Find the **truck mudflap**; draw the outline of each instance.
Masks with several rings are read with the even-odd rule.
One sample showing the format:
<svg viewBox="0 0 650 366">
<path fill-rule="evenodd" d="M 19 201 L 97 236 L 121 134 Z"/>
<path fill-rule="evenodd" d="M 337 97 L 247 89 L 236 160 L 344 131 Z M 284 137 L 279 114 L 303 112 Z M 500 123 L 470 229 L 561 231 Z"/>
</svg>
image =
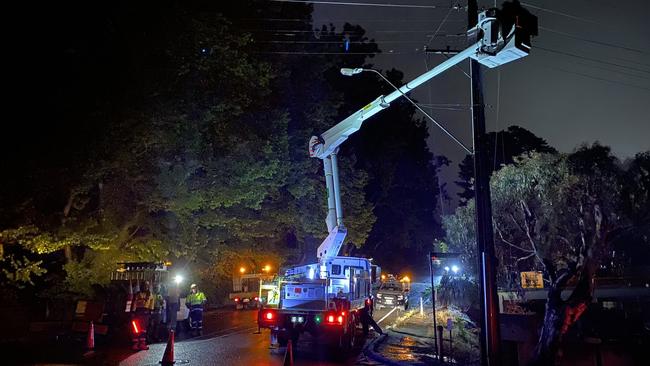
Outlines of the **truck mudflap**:
<svg viewBox="0 0 650 366">
<path fill-rule="evenodd" d="M 258 319 L 259 328 L 268 328 L 271 332 L 271 347 L 285 347 L 289 339 L 296 343 L 301 333 L 306 332 L 310 333 L 319 343 L 326 343 L 336 345 L 344 350 L 353 347 L 356 340 L 356 332 L 359 321 L 358 313 L 355 311 L 324 311 L 320 312 L 290 311 L 283 309 L 263 309 L 259 312 Z"/>
</svg>

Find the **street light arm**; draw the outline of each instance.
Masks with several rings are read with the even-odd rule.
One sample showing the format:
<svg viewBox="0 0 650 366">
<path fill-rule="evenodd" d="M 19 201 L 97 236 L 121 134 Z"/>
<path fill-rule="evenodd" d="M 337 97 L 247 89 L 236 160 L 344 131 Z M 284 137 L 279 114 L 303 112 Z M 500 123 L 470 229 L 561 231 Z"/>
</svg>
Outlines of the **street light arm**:
<svg viewBox="0 0 650 366">
<path fill-rule="evenodd" d="M 390 106 L 390 103 L 431 79 L 435 77 L 457 64 L 470 57 L 476 57 L 480 52 L 482 42 L 478 42 L 463 51 L 439 64 L 439 65 L 409 82 L 398 88 L 389 81 L 395 90 L 387 96 L 380 96 L 345 119 L 323 133 L 319 136 L 313 136 L 310 141 L 309 148 L 310 156 L 324 159 L 332 154 L 351 135 L 360 129 L 364 121 Z M 353 75 L 359 73 L 358 69 L 342 69 L 342 73 Z M 461 144 L 465 150 L 471 153 L 471 151 Z M 420 109 L 418 110 L 423 111 L 429 118 L 433 118 L 425 112 Z M 460 143 L 455 137 L 453 138 Z"/>
</svg>

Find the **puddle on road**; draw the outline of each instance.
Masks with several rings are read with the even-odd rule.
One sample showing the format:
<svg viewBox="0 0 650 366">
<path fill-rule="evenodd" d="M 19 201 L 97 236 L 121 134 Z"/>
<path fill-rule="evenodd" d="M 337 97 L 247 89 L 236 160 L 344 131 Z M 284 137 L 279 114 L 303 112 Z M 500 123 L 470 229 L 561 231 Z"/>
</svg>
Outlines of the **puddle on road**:
<svg viewBox="0 0 650 366">
<path fill-rule="evenodd" d="M 434 361 L 433 350 L 433 344 L 413 337 L 405 336 L 400 337 L 390 337 L 388 341 L 381 348 L 381 354 L 386 357 L 392 360 L 417 364 L 431 365 Z"/>
</svg>

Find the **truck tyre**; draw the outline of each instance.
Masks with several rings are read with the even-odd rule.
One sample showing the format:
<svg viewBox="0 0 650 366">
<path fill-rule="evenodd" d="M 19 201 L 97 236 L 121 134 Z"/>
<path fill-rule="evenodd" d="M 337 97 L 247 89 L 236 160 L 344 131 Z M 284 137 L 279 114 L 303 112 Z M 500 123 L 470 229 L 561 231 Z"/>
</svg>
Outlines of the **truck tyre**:
<svg viewBox="0 0 650 366">
<path fill-rule="evenodd" d="M 288 341 L 289 339 L 286 334 L 282 333 L 279 333 L 277 337 L 278 343 L 280 347 L 287 347 Z"/>
<path fill-rule="evenodd" d="M 351 315 L 348 320 L 345 331 L 339 337 L 339 349 L 341 350 L 344 357 L 351 351 L 354 346 L 356 330 L 354 323 L 353 316 Z"/>
<path fill-rule="evenodd" d="M 356 341 L 357 326 L 356 315 L 355 313 L 351 313 L 350 317 L 349 326 L 348 333 L 349 331 L 349 339 L 350 349 L 353 349 L 355 345 Z"/>
</svg>

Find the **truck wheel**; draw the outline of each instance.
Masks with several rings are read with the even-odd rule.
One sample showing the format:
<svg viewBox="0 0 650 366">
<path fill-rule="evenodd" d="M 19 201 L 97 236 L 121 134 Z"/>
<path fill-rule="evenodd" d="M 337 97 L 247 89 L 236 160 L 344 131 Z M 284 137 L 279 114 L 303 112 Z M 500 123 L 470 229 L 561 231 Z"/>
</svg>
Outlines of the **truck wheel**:
<svg viewBox="0 0 650 366">
<path fill-rule="evenodd" d="M 346 331 L 342 333 L 339 337 L 339 348 L 343 354 L 347 354 L 353 347 L 354 337 L 353 333 L 355 329 L 352 325 L 352 322 L 348 321 L 346 325 Z"/>
<path fill-rule="evenodd" d="M 339 336 L 338 349 L 341 351 L 339 356 L 343 356 L 347 354 L 350 350 L 351 349 L 350 345 L 349 334 L 342 334 Z"/>
<path fill-rule="evenodd" d="M 357 326 L 356 325 L 356 316 L 353 312 L 350 316 L 349 329 L 348 328 L 349 334 L 349 339 L 350 349 L 353 349 L 355 345 L 356 341 Z"/>
<path fill-rule="evenodd" d="M 284 334 L 280 333 L 282 334 L 278 334 L 277 340 L 280 347 L 287 347 L 289 338 Z"/>
</svg>

